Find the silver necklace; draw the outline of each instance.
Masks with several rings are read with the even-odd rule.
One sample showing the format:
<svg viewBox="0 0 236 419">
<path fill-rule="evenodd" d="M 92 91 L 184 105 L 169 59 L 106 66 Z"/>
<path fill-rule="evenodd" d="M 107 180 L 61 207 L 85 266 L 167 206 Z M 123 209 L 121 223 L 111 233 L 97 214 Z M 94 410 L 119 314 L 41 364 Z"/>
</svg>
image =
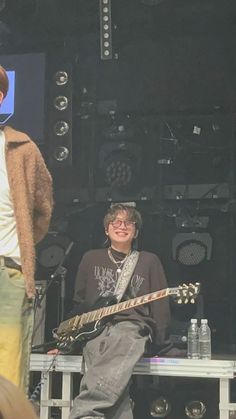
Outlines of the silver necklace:
<svg viewBox="0 0 236 419">
<path fill-rule="evenodd" d="M 108 255 L 110 259 L 117 267 L 116 271 L 119 275 L 121 273 L 123 266 L 123 265 L 131 253 L 131 249 L 129 252 L 123 259 L 119 261 L 115 260 L 114 256 L 112 254 L 110 246 L 108 249 Z"/>
</svg>

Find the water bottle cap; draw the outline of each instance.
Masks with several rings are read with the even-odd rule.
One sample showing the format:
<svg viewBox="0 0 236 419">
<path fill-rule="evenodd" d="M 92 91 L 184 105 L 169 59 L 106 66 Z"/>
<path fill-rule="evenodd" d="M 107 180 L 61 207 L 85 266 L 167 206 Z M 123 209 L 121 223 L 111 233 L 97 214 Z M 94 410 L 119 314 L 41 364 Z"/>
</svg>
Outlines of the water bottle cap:
<svg viewBox="0 0 236 419">
<path fill-rule="evenodd" d="M 208 322 L 208 320 L 206 319 L 201 319 L 201 324 L 207 324 Z"/>
<path fill-rule="evenodd" d="M 197 319 L 191 319 L 191 323 L 195 324 L 196 322 L 197 324 Z"/>
</svg>

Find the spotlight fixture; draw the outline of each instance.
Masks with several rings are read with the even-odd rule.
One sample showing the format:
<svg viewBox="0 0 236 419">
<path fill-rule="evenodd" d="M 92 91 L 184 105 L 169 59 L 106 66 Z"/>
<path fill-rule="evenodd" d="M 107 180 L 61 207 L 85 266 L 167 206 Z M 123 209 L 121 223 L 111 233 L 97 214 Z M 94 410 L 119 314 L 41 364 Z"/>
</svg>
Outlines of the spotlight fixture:
<svg viewBox="0 0 236 419">
<path fill-rule="evenodd" d="M 56 98 L 55 96 L 54 102 L 54 106 L 57 110 L 61 111 L 66 109 L 68 106 L 68 98 L 65 96 L 57 96 Z"/>
<path fill-rule="evenodd" d="M 137 180 L 141 162 L 141 147 L 137 144 L 131 143 L 127 141 L 120 141 L 116 142 L 105 142 L 102 146 L 99 153 L 99 166 L 103 175 L 103 178 L 106 184 L 111 187 L 117 189 L 124 191 L 122 192 L 128 191 L 132 188 Z"/>
<path fill-rule="evenodd" d="M 192 400 L 187 403 L 185 407 L 185 412 L 186 416 L 190 419 L 201 419 L 205 417 L 206 411 L 207 411 L 206 406 L 202 401 L 198 400 Z"/>
<path fill-rule="evenodd" d="M 171 411 L 171 407 L 170 403 L 167 398 L 163 397 L 165 396 L 161 396 L 151 402 L 150 409 L 150 415 L 154 418 L 166 418 L 170 412 Z"/>
<path fill-rule="evenodd" d="M 182 264 L 188 266 L 193 265 L 197 265 L 203 261 L 210 260 L 212 251 L 212 239 L 209 233 L 200 233 L 193 232 L 189 233 L 177 233 L 172 241 L 172 255 L 174 260 L 176 260 Z"/>
<path fill-rule="evenodd" d="M 55 62 L 51 71 L 50 100 L 49 125 L 50 125 L 50 163 L 51 167 L 56 166 L 67 166 L 72 164 L 72 65 L 69 63 L 59 63 L 57 66 Z"/>
<path fill-rule="evenodd" d="M 57 71 L 54 75 L 54 79 L 57 86 L 62 86 L 67 84 L 69 79 L 69 76 L 67 72 L 65 71 Z"/>
<path fill-rule="evenodd" d="M 132 160 L 128 157 L 121 153 L 113 153 L 107 160 L 105 164 L 104 170 L 105 180 L 107 184 L 114 187 L 123 188 L 127 187 L 133 181 L 134 173 L 134 166 Z"/>
<path fill-rule="evenodd" d="M 67 159 L 68 158 L 70 153 L 67 147 L 63 146 L 59 146 L 54 149 L 53 157 L 57 162 L 61 162 Z"/>
<path fill-rule="evenodd" d="M 54 126 L 54 131 L 57 136 L 63 136 L 67 134 L 69 130 L 69 125 L 66 121 L 60 120 L 62 121 L 57 121 Z"/>
<path fill-rule="evenodd" d="M 101 59 L 104 60 L 112 59 L 112 29 L 111 8 L 111 0 L 100 0 L 99 4 L 100 12 L 100 41 L 101 55 Z"/>
</svg>

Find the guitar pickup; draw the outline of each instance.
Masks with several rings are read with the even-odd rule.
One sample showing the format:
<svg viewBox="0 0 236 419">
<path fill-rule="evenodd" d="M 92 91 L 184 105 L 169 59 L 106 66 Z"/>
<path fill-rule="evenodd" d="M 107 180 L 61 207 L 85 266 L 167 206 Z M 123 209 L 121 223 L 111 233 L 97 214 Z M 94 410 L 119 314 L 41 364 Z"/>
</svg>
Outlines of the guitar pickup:
<svg viewBox="0 0 236 419">
<path fill-rule="evenodd" d="M 75 317 L 65 321 L 61 322 L 57 330 L 57 334 L 60 335 L 65 334 L 72 331 L 76 330 L 80 321 L 81 316 L 75 316 Z"/>
</svg>

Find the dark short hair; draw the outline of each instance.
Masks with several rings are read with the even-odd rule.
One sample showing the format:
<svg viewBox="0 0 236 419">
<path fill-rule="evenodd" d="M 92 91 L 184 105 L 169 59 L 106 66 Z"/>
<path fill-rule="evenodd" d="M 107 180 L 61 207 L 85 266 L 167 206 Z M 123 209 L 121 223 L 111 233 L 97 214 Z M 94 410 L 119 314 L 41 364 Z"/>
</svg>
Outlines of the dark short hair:
<svg viewBox="0 0 236 419">
<path fill-rule="evenodd" d="M 7 95 L 9 86 L 9 80 L 5 69 L 0 65 L 0 91 L 3 93 L 4 97 Z"/>
<path fill-rule="evenodd" d="M 128 220 L 135 222 L 136 230 L 140 230 L 142 226 L 142 219 L 141 215 L 137 209 L 133 206 L 124 204 L 113 204 L 109 209 L 107 213 L 104 218 L 103 222 L 105 230 L 107 230 L 110 223 L 114 221 L 116 217 L 119 212 L 123 211 L 127 212 Z"/>
</svg>

